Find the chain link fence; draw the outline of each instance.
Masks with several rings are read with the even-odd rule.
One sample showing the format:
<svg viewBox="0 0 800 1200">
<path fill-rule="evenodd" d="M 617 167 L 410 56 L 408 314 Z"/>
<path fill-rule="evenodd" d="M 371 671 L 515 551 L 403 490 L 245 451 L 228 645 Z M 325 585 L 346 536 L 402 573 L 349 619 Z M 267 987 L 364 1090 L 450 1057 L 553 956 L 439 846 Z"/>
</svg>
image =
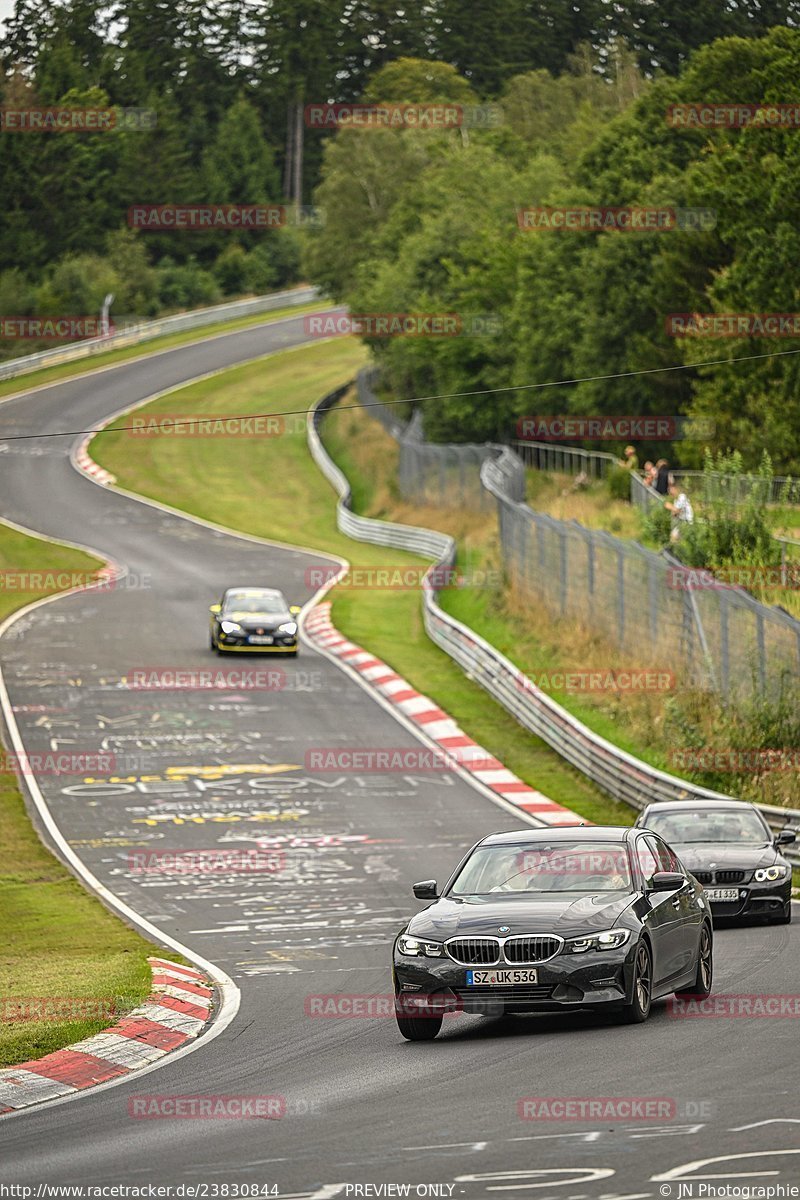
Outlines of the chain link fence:
<svg viewBox="0 0 800 1200">
<path fill-rule="evenodd" d="M 714 585 L 709 573 L 689 571 L 667 552 L 655 553 L 636 542 L 536 512 L 525 503 L 525 465 L 509 446 L 433 445 L 424 442 L 420 427 L 399 430 L 401 494 L 431 505 L 480 508 L 497 503 L 503 563 L 510 583 L 554 616 L 600 632 L 617 646 L 647 649 L 648 656 L 670 664 L 671 668 L 730 701 L 759 695 L 777 698 L 790 679 L 800 679 L 800 622 L 779 608 L 761 604 L 739 587 Z M 606 470 L 608 456 L 594 452 L 554 451 L 564 456 L 554 469 L 583 470 L 597 477 Z M 359 376 L 359 396 L 363 404 L 376 404 L 374 369 Z M 631 488 L 649 504 L 651 490 L 634 474 Z"/>
<path fill-rule="evenodd" d="M 358 377 L 358 398 L 399 444 L 398 483 L 402 497 L 421 504 L 486 511 L 493 507 L 494 501 L 481 482 L 481 469 L 485 463 L 500 460 L 508 494 L 517 499 L 525 498 L 525 470 L 520 460 L 505 447 L 494 443 L 441 445 L 425 442 L 423 433 L 421 412 L 417 410 L 409 421 L 404 422 L 394 407 L 380 403 L 375 393 L 379 373 L 375 369 L 362 371 Z"/>
</svg>

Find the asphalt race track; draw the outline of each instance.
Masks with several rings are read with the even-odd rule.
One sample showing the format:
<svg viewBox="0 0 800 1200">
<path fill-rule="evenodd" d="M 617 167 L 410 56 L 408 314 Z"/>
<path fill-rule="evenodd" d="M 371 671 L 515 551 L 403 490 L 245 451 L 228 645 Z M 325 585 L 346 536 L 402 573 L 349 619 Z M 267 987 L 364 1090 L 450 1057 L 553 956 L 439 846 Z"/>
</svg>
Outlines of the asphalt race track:
<svg viewBox="0 0 800 1200">
<path fill-rule="evenodd" d="M 9 443 L 0 457 L 0 513 L 36 531 L 90 545 L 128 567 L 130 586 L 60 598 L 13 625 L 0 647 L 4 675 L 28 753 L 57 747 L 112 752 L 121 784 L 43 775 L 38 780 L 59 828 L 93 873 L 136 911 L 228 972 L 242 989 L 241 1009 L 232 1024 L 210 1044 L 137 1080 L 0 1121 L 0 1183 L 277 1185 L 281 1195 L 380 1196 L 386 1183 L 412 1184 L 411 1195 L 643 1198 L 679 1194 L 679 1179 L 755 1185 L 796 1184 L 800 1178 L 797 1027 L 790 1018 L 677 1018 L 658 1005 L 646 1025 L 626 1028 L 588 1016 L 448 1020 L 432 1044 L 405 1044 L 391 1018 L 335 1019 L 306 1016 L 306 997 L 328 993 L 388 994 L 390 943 L 405 916 L 419 907 L 409 891 L 414 879 L 445 876 L 464 847 L 491 830 L 515 828 L 521 822 L 453 775 L 316 775 L 303 769 L 306 750 L 322 747 L 415 747 L 414 737 L 337 667 L 309 650 L 275 665 L 287 674 L 281 691 L 133 691 L 121 681 L 136 667 L 216 667 L 207 645 L 207 609 L 227 583 L 250 581 L 277 584 L 294 603 L 310 598 L 303 574 L 320 559 L 219 533 L 104 489 L 83 478 L 69 463 L 70 439 Z M 304 341 L 303 318 L 296 317 L 226 335 L 19 397 L 0 406 L 0 435 L 91 427 L 129 403 L 217 368 Z M 715 993 L 782 996 L 797 992 L 800 927 L 719 929 L 716 944 Z M 283 848 L 283 871 L 211 878 L 135 872 L 130 851 L 256 846 Z M 283 1095 L 287 1112 L 281 1120 L 134 1119 L 127 1114 L 130 1096 L 151 1095 Z M 520 1097 L 660 1097 L 671 1102 L 664 1121 L 522 1121 L 516 1113 Z"/>
</svg>

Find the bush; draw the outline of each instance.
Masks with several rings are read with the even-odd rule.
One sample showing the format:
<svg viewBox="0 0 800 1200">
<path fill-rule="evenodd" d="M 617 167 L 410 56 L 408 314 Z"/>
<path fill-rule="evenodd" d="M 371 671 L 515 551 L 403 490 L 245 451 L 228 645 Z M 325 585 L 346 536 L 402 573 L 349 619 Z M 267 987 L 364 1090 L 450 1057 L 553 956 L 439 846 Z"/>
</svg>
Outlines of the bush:
<svg viewBox="0 0 800 1200">
<path fill-rule="evenodd" d="M 626 468 L 616 466 L 611 468 L 606 478 L 607 487 L 611 498 L 615 500 L 629 501 L 631 493 L 631 472 Z"/>
<path fill-rule="evenodd" d="M 157 315 L 159 307 L 158 290 L 159 283 L 157 271 L 150 263 L 144 242 L 137 230 L 118 230 L 108 235 L 106 242 L 107 258 L 119 281 L 111 314 L 126 315 L 141 319 Z"/>
<path fill-rule="evenodd" d="M 122 289 L 122 281 L 114 269 L 106 259 L 97 255 L 69 255 L 57 262 L 49 275 L 36 290 L 36 312 L 42 315 L 99 315 L 106 294 L 112 293 L 116 296 Z"/>
<path fill-rule="evenodd" d="M 706 452 L 702 489 L 703 519 L 683 531 L 677 554 L 687 566 L 717 569 L 729 566 L 774 566 L 780 561 L 780 544 L 773 538 L 766 519 L 766 507 L 771 492 L 772 468 L 769 458 L 765 455 L 755 478 L 745 479 L 740 455 L 736 452 L 714 456 Z"/>
<path fill-rule="evenodd" d="M 239 295 L 250 290 L 250 260 L 253 256 L 247 254 L 240 245 L 234 244 L 225 249 L 216 261 L 212 269 L 214 276 L 226 295 Z"/>
<path fill-rule="evenodd" d="M 34 313 L 35 301 L 35 293 L 33 288 L 21 271 L 15 268 L 0 272 L 0 314 L 11 316 L 26 316 Z"/>
<path fill-rule="evenodd" d="M 671 515 L 663 505 L 654 503 L 647 512 L 643 522 L 643 532 L 645 537 L 660 547 L 669 545 L 672 522 Z"/>
<path fill-rule="evenodd" d="M 217 303 L 221 297 L 221 292 L 218 282 L 211 273 L 203 270 L 192 257 L 187 263 L 178 265 L 169 259 L 162 259 L 158 266 L 159 288 L 159 299 L 163 307 L 170 308 L 184 309 Z"/>
</svg>

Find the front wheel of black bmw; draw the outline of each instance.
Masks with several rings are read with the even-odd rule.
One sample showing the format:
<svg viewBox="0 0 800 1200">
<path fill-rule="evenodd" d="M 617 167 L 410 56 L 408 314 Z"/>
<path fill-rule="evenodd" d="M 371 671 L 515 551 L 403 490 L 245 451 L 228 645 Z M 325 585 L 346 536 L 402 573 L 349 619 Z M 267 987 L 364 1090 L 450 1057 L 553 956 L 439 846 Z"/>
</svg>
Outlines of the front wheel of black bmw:
<svg viewBox="0 0 800 1200">
<path fill-rule="evenodd" d="M 400 999 L 396 996 L 395 1003 L 395 1012 L 397 1024 L 400 1034 L 408 1041 L 424 1041 L 433 1040 L 441 1029 L 443 1018 L 442 1014 L 415 1016 L 409 1016 Z"/>
<path fill-rule="evenodd" d="M 648 1019 L 652 1000 L 652 961 L 647 942 L 641 941 L 637 948 L 634 963 L 634 972 L 631 1001 L 620 1010 L 619 1017 L 622 1023 L 642 1023 Z"/>
<path fill-rule="evenodd" d="M 708 926 L 704 924 L 701 931 L 696 974 L 693 985 L 688 989 L 683 989 L 674 993 L 680 997 L 704 998 L 710 995 L 712 989 L 713 973 L 713 954 L 711 933 Z"/>
</svg>

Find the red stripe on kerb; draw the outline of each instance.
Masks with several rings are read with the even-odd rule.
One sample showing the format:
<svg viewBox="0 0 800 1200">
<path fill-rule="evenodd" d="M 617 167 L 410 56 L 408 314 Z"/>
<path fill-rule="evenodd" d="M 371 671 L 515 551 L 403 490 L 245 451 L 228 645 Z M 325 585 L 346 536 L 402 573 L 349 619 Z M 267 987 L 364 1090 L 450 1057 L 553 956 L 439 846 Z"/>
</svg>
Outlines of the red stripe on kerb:
<svg viewBox="0 0 800 1200">
<path fill-rule="evenodd" d="M 21 1064 L 21 1068 L 49 1079 L 66 1083 L 78 1089 L 85 1088 L 127 1074 L 130 1068 L 114 1064 L 90 1054 L 68 1050 L 61 1050 L 48 1055 L 37 1061 Z"/>
</svg>

